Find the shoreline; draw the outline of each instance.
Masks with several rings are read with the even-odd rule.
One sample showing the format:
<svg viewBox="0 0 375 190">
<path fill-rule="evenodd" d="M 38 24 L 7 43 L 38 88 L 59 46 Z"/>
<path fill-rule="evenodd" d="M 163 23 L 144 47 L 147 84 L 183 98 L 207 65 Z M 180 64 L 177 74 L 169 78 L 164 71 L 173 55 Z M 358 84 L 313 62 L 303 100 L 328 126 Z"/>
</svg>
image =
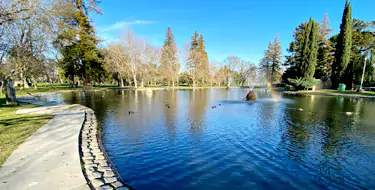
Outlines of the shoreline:
<svg viewBox="0 0 375 190">
<path fill-rule="evenodd" d="M 283 94 L 288 95 L 310 95 L 329 96 L 347 97 L 348 98 L 362 98 L 375 99 L 375 94 L 374 96 L 370 95 L 357 94 L 353 94 L 335 93 L 329 92 L 311 91 L 284 91 Z"/>
<path fill-rule="evenodd" d="M 100 126 L 99 126 L 95 115 L 92 109 L 88 108 L 85 112 L 84 116 L 84 120 L 79 136 L 79 144 L 80 158 L 82 167 L 82 171 L 84 175 L 87 182 L 91 189 L 116 189 L 123 190 L 132 189 L 131 187 L 125 184 L 105 150 L 101 140 Z"/>
<path fill-rule="evenodd" d="M 88 189 L 132 189 L 130 185 L 125 184 L 112 162 L 108 156 L 101 141 L 100 127 L 96 118 L 93 110 L 80 104 L 66 105 L 57 103 L 38 100 L 32 95 L 18 97 L 16 101 L 40 105 L 38 107 L 22 109 L 17 110 L 17 113 L 49 114 L 54 116 L 49 122 L 38 130 L 16 149 L 11 154 L 0 169 L 3 171 L 2 186 L 7 187 L 30 188 L 30 184 L 37 189 L 48 189 L 51 185 L 57 188 Z M 42 92 L 39 96 L 60 93 L 62 92 Z M 32 167 L 25 167 L 24 162 L 33 162 Z M 37 149 L 38 153 L 29 147 L 44 147 Z M 46 164 L 47 159 L 53 163 Z M 52 155 L 51 152 L 57 152 Z M 66 174 L 73 175 L 70 177 Z M 64 159 L 60 158 L 64 155 Z"/>
</svg>

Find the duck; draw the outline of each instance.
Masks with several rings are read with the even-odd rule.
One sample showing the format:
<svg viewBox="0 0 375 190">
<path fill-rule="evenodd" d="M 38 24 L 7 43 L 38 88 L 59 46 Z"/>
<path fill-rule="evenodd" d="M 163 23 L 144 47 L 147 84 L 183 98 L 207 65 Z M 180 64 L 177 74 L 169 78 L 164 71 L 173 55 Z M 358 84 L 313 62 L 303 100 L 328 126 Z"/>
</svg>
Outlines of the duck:
<svg viewBox="0 0 375 190">
<path fill-rule="evenodd" d="M 304 109 L 300 108 L 298 108 L 298 111 L 304 111 Z"/>
<path fill-rule="evenodd" d="M 133 111 L 129 111 L 129 115 L 132 114 L 136 113 Z"/>
<path fill-rule="evenodd" d="M 212 109 L 216 108 L 216 106 L 212 106 Z"/>
<path fill-rule="evenodd" d="M 221 106 L 221 104 L 217 104 L 220 106 Z"/>
<path fill-rule="evenodd" d="M 347 114 L 348 116 L 353 114 L 353 112 L 345 112 L 346 116 Z"/>
</svg>

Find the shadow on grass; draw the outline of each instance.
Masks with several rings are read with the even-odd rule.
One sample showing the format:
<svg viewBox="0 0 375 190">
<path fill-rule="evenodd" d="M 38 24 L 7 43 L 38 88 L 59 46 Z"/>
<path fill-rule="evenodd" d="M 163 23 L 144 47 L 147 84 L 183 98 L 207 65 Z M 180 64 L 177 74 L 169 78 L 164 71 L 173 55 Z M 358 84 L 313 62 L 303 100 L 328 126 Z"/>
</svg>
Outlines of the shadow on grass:
<svg viewBox="0 0 375 190">
<path fill-rule="evenodd" d="M 19 115 L 16 115 L 16 116 L 9 119 L 1 119 L 0 124 L 0 133 L 3 132 L 1 125 L 7 126 L 12 125 L 19 125 L 25 122 L 31 122 L 36 123 L 34 122 L 39 122 L 39 120 L 49 119 L 51 117 L 47 115 L 23 115 L 19 117 L 16 117 Z"/>
<path fill-rule="evenodd" d="M 5 114 L 0 112 L 0 166 L 2 165 L 12 152 L 30 136 L 37 130 L 42 126 L 46 124 L 53 116 L 47 115 L 24 115 L 26 114 L 18 115 L 14 111 L 10 111 Z M 11 108 L 11 110 L 17 110 Z"/>
</svg>

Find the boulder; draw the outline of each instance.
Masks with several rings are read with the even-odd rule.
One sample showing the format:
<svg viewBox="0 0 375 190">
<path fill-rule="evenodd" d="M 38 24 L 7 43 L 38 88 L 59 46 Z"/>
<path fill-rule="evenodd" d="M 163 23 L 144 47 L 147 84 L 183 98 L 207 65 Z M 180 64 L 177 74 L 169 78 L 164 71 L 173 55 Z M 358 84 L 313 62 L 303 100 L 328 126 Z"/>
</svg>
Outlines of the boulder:
<svg viewBox="0 0 375 190">
<path fill-rule="evenodd" d="M 256 96 L 253 90 L 250 90 L 245 99 L 247 101 L 256 101 Z"/>
</svg>

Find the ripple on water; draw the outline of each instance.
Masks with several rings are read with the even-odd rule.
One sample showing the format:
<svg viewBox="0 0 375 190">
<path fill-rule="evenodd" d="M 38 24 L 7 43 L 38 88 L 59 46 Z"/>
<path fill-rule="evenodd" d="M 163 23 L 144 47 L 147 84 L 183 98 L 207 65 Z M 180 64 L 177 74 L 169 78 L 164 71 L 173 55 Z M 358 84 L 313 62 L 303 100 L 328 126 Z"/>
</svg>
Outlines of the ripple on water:
<svg viewBox="0 0 375 190">
<path fill-rule="evenodd" d="M 108 91 L 103 99 L 100 94 L 86 93 L 55 96 L 49 100 L 71 103 L 81 103 L 93 108 L 103 128 L 103 142 L 108 154 L 125 181 L 137 189 L 341 189 L 375 189 L 375 184 L 375 127 L 375 101 L 361 101 L 345 98 L 310 96 L 299 97 L 295 96 L 282 97 L 277 103 L 266 90 L 256 90 L 258 101 L 254 102 L 239 101 L 239 97 L 244 97 L 247 93 L 241 89 L 232 89 L 228 91 L 221 89 L 211 89 L 207 90 L 159 91 L 149 96 L 144 93 L 133 91 Z M 129 115 L 127 110 L 136 110 L 137 114 Z M 344 112 L 356 113 L 348 117 Z M 170 104 L 172 108 L 165 108 L 166 103 Z"/>
</svg>

